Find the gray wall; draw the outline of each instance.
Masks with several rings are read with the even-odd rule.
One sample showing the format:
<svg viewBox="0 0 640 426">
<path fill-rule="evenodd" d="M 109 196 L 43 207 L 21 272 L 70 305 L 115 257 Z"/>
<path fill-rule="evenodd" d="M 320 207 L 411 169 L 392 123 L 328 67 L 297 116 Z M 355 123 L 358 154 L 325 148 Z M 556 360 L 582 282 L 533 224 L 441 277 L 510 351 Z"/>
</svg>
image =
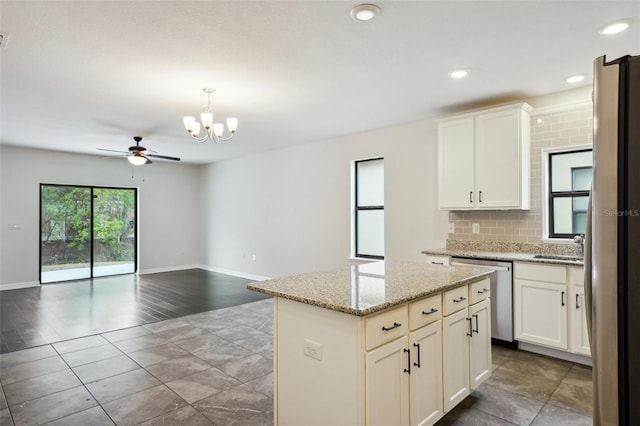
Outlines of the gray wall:
<svg viewBox="0 0 640 426">
<path fill-rule="evenodd" d="M 175 269 L 201 264 L 200 240 L 199 166 L 156 162 L 152 165 L 133 169 L 124 159 L 101 159 L 100 157 L 0 146 L 0 288 L 38 283 L 39 247 L 39 183 L 129 187 L 139 187 L 139 267 L 141 272 L 159 270 Z M 11 223 L 23 226 L 20 230 L 9 230 Z"/>
</svg>

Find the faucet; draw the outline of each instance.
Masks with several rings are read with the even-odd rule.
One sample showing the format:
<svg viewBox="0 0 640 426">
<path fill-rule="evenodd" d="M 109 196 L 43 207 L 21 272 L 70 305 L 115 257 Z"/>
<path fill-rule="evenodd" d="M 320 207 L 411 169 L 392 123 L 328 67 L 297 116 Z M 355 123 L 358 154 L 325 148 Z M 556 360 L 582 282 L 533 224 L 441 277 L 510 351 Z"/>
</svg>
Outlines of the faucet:
<svg viewBox="0 0 640 426">
<path fill-rule="evenodd" d="M 584 243 L 585 235 L 583 234 L 578 234 L 573 237 L 573 239 L 574 243 L 579 244 L 579 248 L 578 253 L 580 257 L 584 257 Z"/>
</svg>

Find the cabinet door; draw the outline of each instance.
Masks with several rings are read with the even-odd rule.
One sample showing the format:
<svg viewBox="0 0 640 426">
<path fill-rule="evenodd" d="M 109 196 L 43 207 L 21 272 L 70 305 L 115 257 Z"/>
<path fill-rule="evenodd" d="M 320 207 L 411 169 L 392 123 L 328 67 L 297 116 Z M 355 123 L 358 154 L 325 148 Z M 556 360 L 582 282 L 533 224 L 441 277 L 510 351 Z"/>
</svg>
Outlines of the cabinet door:
<svg viewBox="0 0 640 426">
<path fill-rule="evenodd" d="M 441 209 L 469 209 L 474 207 L 474 120 L 472 116 L 464 119 L 452 120 L 438 124 L 438 159 L 439 205 Z"/>
<path fill-rule="evenodd" d="M 590 345 L 587 326 L 586 323 L 586 314 L 584 292 L 583 287 L 573 286 L 570 289 L 570 301 L 569 299 L 571 316 L 570 321 L 570 333 L 571 351 L 580 354 L 590 356 Z"/>
<path fill-rule="evenodd" d="M 472 322 L 472 337 L 470 340 L 470 388 L 472 391 L 491 376 L 492 363 L 491 354 L 491 324 L 490 299 L 485 299 L 469 307 L 469 312 Z"/>
<path fill-rule="evenodd" d="M 370 426 L 377 425 L 383 426 L 392 425 L 409 425 L 409 373 L 405 371 L 409 366 L 408 337 L 406 336 L 393 341 L 367 353 L 366 358 L 366 424 Z"/>
<path fill-rule="evenodd" d="M 567 350 L 567 305 L 568 301 L 567 286 L 562 284 L 541 282 L 515 279 L 514 307 L 515 329 L 516 340 L 539 344 L 560 349 Z"/>
<path fill-rule="evenodd" d="M 466 397 L 470 392 L 469 361 L 469 335 L 471 331 L 470 324 L 467 317 L 468 310 L 464 309 L 448 316 L 443 319 L 443 379 L 444 401 L 444 411 L 448 412 Z"/>
<path fill-rule="evenodd" d="M 490 209 L 510 207 L 514 208 L 521 206 L 521 172 L 522 163 L 521 158 L 520 115 L 521 111 L 514 109 L 476 115 L 475 125 L 475 188 L 477 196 L 476 207 Z"/>
<path fill-rule="evenodd" d="M 412 353 L 412 368 L 410 378 L 410 417 L 412 426 L 425 426 L 432 425 L 443 416 L 442 369 L 442 322 L 439 320 L 410 334 L 410 346 Z"/>
</svg>

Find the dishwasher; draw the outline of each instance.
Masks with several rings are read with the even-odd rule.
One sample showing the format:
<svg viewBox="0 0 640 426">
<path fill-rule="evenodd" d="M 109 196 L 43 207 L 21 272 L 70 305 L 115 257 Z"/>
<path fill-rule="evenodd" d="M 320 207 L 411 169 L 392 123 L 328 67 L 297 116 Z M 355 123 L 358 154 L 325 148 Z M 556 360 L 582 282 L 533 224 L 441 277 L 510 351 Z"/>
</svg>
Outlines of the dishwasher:
<svg viewBox="0 0 640 426">
<path fill-rule="evenodd" d="M 506 346 L 517 347 L 517 341 L 514 341 L 513 324 L 513 305 L 512 266 L 511 262 L 476 259 L 452 257 L 450 265 L 457 266 L 471 267 L 491 270 L 496 272 L 491 277 L 490 298 L 491 302 L 491 336 L 494 343 Z"/>
</svg>

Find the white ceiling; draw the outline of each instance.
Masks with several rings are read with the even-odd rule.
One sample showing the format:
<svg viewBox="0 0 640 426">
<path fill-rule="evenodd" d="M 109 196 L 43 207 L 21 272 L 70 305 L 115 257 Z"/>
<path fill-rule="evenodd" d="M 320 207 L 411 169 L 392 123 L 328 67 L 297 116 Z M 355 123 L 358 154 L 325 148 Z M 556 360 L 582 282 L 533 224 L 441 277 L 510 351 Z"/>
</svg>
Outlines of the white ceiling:
<svg viewBox="0 0 640 426">
<path fill-rule="evenodd" d="M 285 146 L 315 141 L 439 115 L 486 102 L 517 99 L 570 89 L 564 78 L 577 73 L 588 74 L 584 84 L 590 84 L 593 59 L 604 54 L 610 59 L 626 54 L 640 54 L 640 1 L 374 1 L 383 11 L 375 21 L 363 23 L 353 21 L 348 14 L 357 1 L 9 1 L 0 1 L 0 32 L 8 35 L 8 43 L 0 50 L 1 80 L 1 115 L 0 140 L 2 144 L 102 155 L 96 148 L 127 149 L 134 135 L 144 136 L 143 145 L 162 154 L 179 156 L 188 163 L 205 163 Z M 214 110 L 218 119 L 237 115 L 240 124 L 235 139 L 223 144 L 197 144 L 183 131 L 182 115 L 197 115 L 206 100 L 202 87 L 215 87 Z M 635 24 L 625 32 L 608 38 L 597 33 L 602 25 L 620 18 L 635 18 Z M 461 82 L 450 79 L 447 73 L 456 68 L 469 68 L 471 75 Z"/>
</svg>

